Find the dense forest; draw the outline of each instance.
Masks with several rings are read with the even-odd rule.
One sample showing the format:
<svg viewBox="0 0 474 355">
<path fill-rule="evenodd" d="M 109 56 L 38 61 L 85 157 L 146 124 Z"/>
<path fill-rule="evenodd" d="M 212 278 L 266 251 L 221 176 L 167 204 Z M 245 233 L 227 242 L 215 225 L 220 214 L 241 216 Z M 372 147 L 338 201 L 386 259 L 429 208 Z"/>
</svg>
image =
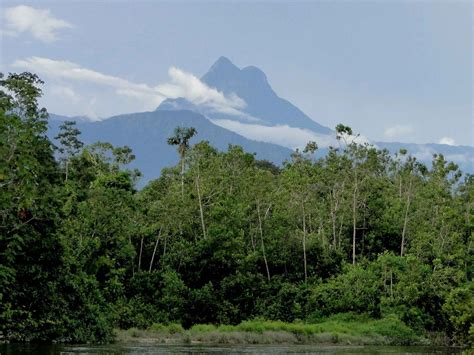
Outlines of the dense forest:
<svg viewBox="0 0 474 355">
<path fill-rule="evenodd" d="M 318 142 L 309 142 L 304 150 L 298 151 L 280 168 L 232 145 L 226 152 L 218 151 L 204 141 L 191 146 L 189 138 L 200 135 L 192 128 L 178 127 L 168 143 L 176 147 L 179 165 L 164 169 L 161 175 L 140 190 L 135 187 L 141 173 L 126 166 L 135 158 L 131 149 L 101 142 L 85 147 L 73 122 L 65 121 L 54 142 L 46 138 L 48 112 L 38 106 L 42 82 L 35 74 L 25 73 L 0 77 L 0 330 L 3 340 L 45 342 L 102 342 L 112 340 L 114 328 L 146 328 L 155 323 L 181 323 L 185 328 L 197 323 L 216 324 L 236 324 L 249 319 L 314 322 L 339 313 L 362 314 L 374 319 L 396 317 L 420 334 L 444 334 L 454 344 L 467 344 L 474 339 L 473 226 L 474 177 L 463 175 L 455 164 L 446 161 L 442 155 L 435 155 L 431 166 L 425 166 L 403 149 L 395 156 L 367 144 L 357 144 L 351 129 L 341 124 L 336 127 L 339 145 L 322 158 L 313 158 Z"/>
</svg>

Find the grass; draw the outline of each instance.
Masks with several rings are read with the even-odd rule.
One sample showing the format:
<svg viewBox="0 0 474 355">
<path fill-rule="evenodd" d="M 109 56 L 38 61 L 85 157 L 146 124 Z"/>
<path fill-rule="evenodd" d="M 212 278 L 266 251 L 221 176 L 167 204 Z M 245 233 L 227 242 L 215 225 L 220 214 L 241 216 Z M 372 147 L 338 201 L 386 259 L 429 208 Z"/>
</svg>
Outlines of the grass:
<svg viewBox="0 0 474 355">
<path fill-rule="evenodd" d="M 347 315 L 337 315 L 315 323 L 305 323 L 301 322 L 287 323 L 279 321 L 271 321 L 259 320 L 245 321 L 237 325 L 222 325 L 198 324 L 185 331 L 180 324 L 154 324 L 146 330 L 140 330 L 135 328 L 117 331 L 117 342 L 131 342 L 135 341 L 165 343 L 198 343 L 221 344 L 333 344 L 356 345 L 399 345 L 426 344 L 426 340 L 422 339 L 410 328 L 393 315 L 382 319 L 370 319 L 366 317 Z"/>
</svg>

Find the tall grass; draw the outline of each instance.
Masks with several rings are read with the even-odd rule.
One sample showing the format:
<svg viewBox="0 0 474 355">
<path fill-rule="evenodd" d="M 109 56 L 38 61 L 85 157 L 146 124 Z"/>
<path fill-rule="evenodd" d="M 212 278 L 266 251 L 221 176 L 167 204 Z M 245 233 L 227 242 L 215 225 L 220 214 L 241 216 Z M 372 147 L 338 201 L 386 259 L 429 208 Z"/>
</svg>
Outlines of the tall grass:
<svg viewBox="0 0 474 355">
<path fill-rule="evenodd" d="M 279 321 L 255 320 L 245 321 L 237 325 L 222 325 L 198 324 L 185 331 L 179 324 L 154 324 L 146 331 L 146 338 L 161 338 L 161 341 L 172 339 L 176 341 L 189 342 L 189 341 L 213 343 L 251 344 L 292 343 L 329 343 L 352 344 L 393 344 L 407 345 L 418 343 L 422 340 L 415 332 L 395 316 L 391 316 L 381 319 L 371 319 L 364 316 L 338 315 L 313 323 L 296 322 L 290 323 Z M 137 338 L 136 329 L 132 334 Z"/>
<path fill-rule="evenodd" d="M 245 321 L 235 326 L 227 325 L 222 325 L 215 328 L 207 328 L 200 325 L 195 326 L 190 330 L 198 330 L 203 331 L 216 330 L 220 332 L 253 332 L 261 334 L 269 331 L 276 332 L 280 331 L 292 333 L 297 336 L 309 336 L 318 334 L 327 333 L 334 335 L 348 335 L 355 338 L 360 337 L 368 338 L 373 337 L 384 337 L 388 342 L 396 344 L 408 344 L 413 343 L 419 340 L 419 336 L 410 328 L 397 318 L 392 316 L 377 320 L 371 319 L 360 319 L 352 320 L 345 317 L 336 316 L 322 321 L 318 323 L 287 323 L 280 321 L 271 321 L 259 320 Z"/>
</svg>

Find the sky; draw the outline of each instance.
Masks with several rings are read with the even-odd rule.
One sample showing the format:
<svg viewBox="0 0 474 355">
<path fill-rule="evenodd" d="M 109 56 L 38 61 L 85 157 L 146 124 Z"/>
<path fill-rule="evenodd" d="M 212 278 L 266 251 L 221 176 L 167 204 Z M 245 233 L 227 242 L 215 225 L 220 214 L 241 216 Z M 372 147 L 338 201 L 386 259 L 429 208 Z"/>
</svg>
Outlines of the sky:
<svg viewBox="0 0 474 355">
<path fill-rule="evenodd" d="M 0 72 L 34 71 L 46 82 L 41 103 L 52 113 L 67 115 L 86 115 L 96 120 L 116 114 L 152 110 L 165 98 L 185 97 L 194 102 L 208 102 L 225 110 L 238 110 L 241 104 L 238 97 L 227 97 L 198 80 L 220 56 L 226 56 L 239 67 L 254 65 L 263 70 L 276 93 L 294 104 L 319 123 L 331 127 L 341 122 L 373 140 L 424 143 L 428 142 L 474 146 L 473 89 L 473 6 L 471 1 L 383 0 L 362 1 L 352 0 L 290 2 L 286 1 L 223 1 L 219 2 L 201 1 L 9 1 L 3 0 L 0 5 Z"/>
</svg>

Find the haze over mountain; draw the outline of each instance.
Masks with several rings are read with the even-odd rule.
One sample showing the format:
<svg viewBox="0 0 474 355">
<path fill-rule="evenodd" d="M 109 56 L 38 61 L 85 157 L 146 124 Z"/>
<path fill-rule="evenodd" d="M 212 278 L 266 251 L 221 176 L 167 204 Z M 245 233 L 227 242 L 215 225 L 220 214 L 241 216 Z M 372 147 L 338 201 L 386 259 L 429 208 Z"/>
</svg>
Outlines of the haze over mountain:
<svg viewBox="0 0 474 355">
<path fill-rule="evenodd" d="M 88 145 L 98 141 L 109 142 L 116 146 L 128 145 L 132 148 L 136 158 L 131 164 L 131 168 L 138 168 L 143 174 L 141 186 L 151 179 L 158 178 L 163 168 L 175 165 L 178 161 L 178 154 L 175 147 L 167 145 L 167 138 L 173 135 L 174 128 L 178 126 L 195 127 L 198 133 L 196 137 L 192 138 L 191 143 L 193 144 L 199 141 L 206 140 L 219 150 L 226 150 L 229 144 L 242 146 L 246 152 L 256 153 L 257 159 L 267 160 L 280 164 L 291 155 L 291 150 L 284 147 L 272 144 L 250 140 L 235 133 L 215 125 L 199 113 L 187 110 L 171 111 L 162 110 L 153 112 L 145 112 L 115 116 L 105 120 L 96 122 L 86 121 L 78 121 L 77 126 L 82 133 L 81 140 Z M 50 115 L 50 126 L 48 134 L 52 139 L 59 133 L 59 126 L 67 117 L 55 115 Z"/>
<path fill-rule="evenodd" d="M 221 56 L 202 77 L 200 85 L 205 85 L 223 100 L 217 106 L 215 102 L 204 101 L 196 103 L 183 98 L 169 99 L 163 101 L 155 111 L 115 116 L 99 122 L 85 122 L 84 118 L 79 118 L 78 127 L 83 133 L 83 140 L 89 144 L 99 140 L 108 141 L 115 145 L 128 145 L 133 149 L 137 158 L 133 165 L 144 173 L 143 183 L 158 176 L 163 167 L 175 164 L 178 159 L 175 149 L 165 143 L 177 125 L 197 128 L 198 134 L 192 141 L 206 140 L 219 149 L 226 149 L 229 144 L 241 145 L 246 151 L 256 153 L 257 159 L 266 159 L 278 164 L 289 158 L 292 150 L 303 146 L 310 140 L 316 141 L 320 147 L 319 155 L 323 154 L 328 146 L 336 144 L 334 131 L 317 123 L 288 101 L 279 97 L 271 87 L 264 72 L 258 68 L 251 66 L 240 69 L 227 58 Z M 436 144 L 411 144 L 387 142 L 370 142 L 381 148 L 386 148 L 394 154 L 401 148 L 407 148 L 411 154 L 426 163 L 430 163 L 433 153 L 443 153 L 448 160 L 456 162 L 464 172 L 474 173 L 474 147 Z M 50 135 L 54 136 L 63 117 L 53 115 L 51 126 Z"/>
</svg>

